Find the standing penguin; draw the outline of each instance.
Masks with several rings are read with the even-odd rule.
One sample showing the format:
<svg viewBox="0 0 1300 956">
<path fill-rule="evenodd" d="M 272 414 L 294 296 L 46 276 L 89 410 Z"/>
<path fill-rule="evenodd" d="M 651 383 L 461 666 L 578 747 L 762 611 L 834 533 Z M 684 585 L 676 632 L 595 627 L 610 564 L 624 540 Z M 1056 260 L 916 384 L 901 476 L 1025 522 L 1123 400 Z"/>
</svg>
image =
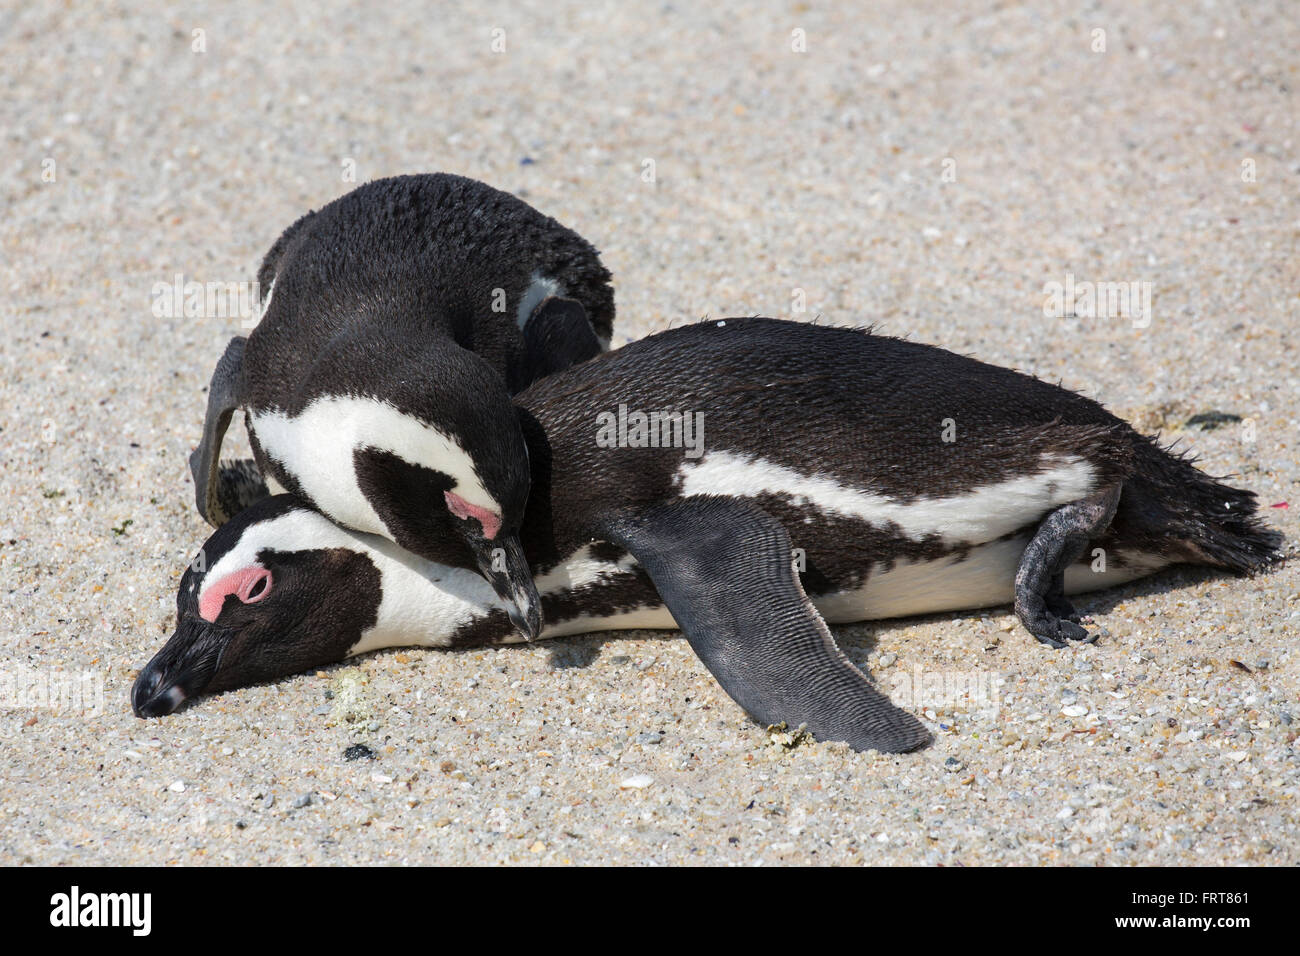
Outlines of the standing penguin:
<svg viewBox="0 0 1300 956">
<path fill-rule="evenodd" d="M 888 701 L 837 648 L 825 624 L 1012 603 L 1026 630 L 1053 648 L 1088 636 L 1066 595 L 1107 587 L 1182 561 L 1249 574 L 1277 561 L 1280 536 L 1258 522 L 1253 494 L 1218 483 L 1087 399 L 1051 384 L 929 346 L 846 329 L 754 318 L 713 321 L 660 333 L 540 381 L 517 397 L 531 454 L 533 491 L 521 537 L 544 604 L 548 636 L 609 628 L 678 627 L 727 693 L 761 723 L 805 724 L 816 737 L 884 751 L 909 751 L 929 740 L 923 725 Z M 168 713 L 192 695 L 273 678 L 386 646 L 497 644 L 514 638 L 502 606 L 478 578 L 457 566 L 454 547 L 425 562 L 382 540 L 341 530 L 291 496 L 276 496 L 241 514 L 206 544 L 207 571 L 187 570 L 180 584 L 177 632 L 137 677 L 132 706 L 141 717 Z M 1108 554 L 1104 571 L 1080 558 L 1091 545 Z"/>
<path fill-rule="evenodd" d="M 258 467 L 273 491 L 290 490 L 345 527 L 386 536 L 417 555 L 429 555 L 453 539 L 512 609 L 512 617 L 524 636 L 535 636 L 541 626 L 536 592 L 518 537 L 529 489 L 528 452 L 509 396 L 536 378 L 607 349 L 613 315 L 613 294 L 596 250 L 581 237 L 512 196 L 463 177 L 430 173 L 371 182 L 293 223 L 271 248 L 258 272 L 265 308 L 251 336 L 232 340 L 213 374 L 203 440 L 191 459 L 199 511 L 216 526 L 258 491 L 241 473 L 221 470 L 218 452 L 232 413 L 242 406 Z M 538 310 L 544 299 L 561 292 L 578 307 Z"/>
</svg>

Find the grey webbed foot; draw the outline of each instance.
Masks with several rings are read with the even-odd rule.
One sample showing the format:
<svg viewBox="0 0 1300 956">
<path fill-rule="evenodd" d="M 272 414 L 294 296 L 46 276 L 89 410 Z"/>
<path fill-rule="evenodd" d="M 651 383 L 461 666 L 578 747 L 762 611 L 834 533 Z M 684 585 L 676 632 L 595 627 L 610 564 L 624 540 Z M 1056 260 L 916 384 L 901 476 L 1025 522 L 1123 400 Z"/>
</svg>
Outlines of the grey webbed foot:
<svg viewBox="0 0 1300 956">
<path fill-rule="evenodd" d="M 1041 596 L 1033 594 L 1022 596 L 1018 585 L 1015 606 L 1017 615 L 1024 626 L 1038 641 L 1054 648 L 1065 648 L 1068 641 L 1086 641 L 1090 633 L 1079 623 L 1071 605 L 1063 599 L 1060 604 L 1054 604 Z"/>
<path fill-rule="evenodd" d="M 1066 647 L 1068 641 L 1092 642 L 1096 637 L 1091 637 L 1087 629 L 1080 624 L 1053 614 L 1045 609 L 1037 616 L 1027 615 L 1017 603 L 1017 613 L 1027 630 L 1040 642 L 1057 649 Z"/>
<path fill-rule="evenodd" d="M 1015 579 L 1015 610 L 1022 623 L 1038 641 L 1055 648 L 1064 648 L 1070 640 L 1090 642 L 1097 640 L 1080 622 L 1081 618 L 1064 594 L 1064 570 L 1084 553 L 1090 538 L 1101 534 L 1113 518 L 1119 501 L 1121 486 L 1116 486 L 1061 507 L 1046 516 L 1023 554 Z"/>
</svg>

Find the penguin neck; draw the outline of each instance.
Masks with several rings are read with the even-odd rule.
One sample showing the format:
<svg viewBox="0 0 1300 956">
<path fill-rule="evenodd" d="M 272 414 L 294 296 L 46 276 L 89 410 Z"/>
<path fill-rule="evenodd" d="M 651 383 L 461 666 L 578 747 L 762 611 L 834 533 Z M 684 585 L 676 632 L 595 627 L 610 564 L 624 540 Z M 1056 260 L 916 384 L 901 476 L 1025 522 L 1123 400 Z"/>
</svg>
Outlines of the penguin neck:
<svg viewBox="0 0 1300 956">
<path fill-rule="evenodd" d="M 504 613 L 504 606 L 486 580 L 477 571 L 422 559 L 379 535 L 355 534 L 357 542 L 379 571 L 381 594 L 374 624 L 363 632 L 360 641 L 348 650 L 348 657 L 387 647 L 408 646 L 448 647 L 452 644 L 457 633 L 480 622 L 496 612 Z"/>
</svg>

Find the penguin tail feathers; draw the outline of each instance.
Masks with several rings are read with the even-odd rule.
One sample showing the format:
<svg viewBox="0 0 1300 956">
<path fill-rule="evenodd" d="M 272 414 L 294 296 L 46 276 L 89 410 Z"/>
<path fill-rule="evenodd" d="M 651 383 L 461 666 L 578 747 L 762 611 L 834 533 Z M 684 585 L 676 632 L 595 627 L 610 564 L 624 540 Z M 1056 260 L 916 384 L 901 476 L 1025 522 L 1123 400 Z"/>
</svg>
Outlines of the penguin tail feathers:
<svg viewBox="0 0 1300 956">
<path fill-rule="evenodd" d="M 1139 465 L 1125 485 L 1130 520 L 1136 510 L 1148 533 L 1165 540 L 1169 551 L 1183 561 L 1214 566 L 1241 575 L 1252 575 L 1269 569 L 1284 559 L 1281 550 L 1284 535 L 1262 522 L 1254 492 L 1224 484 L 1220 477 L 1209 476 L 1195 466 L 1192 459 L 1170 449 L 1162 448 L 1150 439 L 1143 439 L 1144 447 L 1139 450 Z"/>
</svg>

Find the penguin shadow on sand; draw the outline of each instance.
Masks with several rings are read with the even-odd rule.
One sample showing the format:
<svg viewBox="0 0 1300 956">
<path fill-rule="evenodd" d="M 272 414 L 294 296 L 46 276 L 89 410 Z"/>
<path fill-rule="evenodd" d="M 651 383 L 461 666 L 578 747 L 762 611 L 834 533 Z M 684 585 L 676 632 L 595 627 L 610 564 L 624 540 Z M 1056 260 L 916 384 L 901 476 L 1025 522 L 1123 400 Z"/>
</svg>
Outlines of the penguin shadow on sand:
<svg viewBox="0 0 1300 956">
<path fill-rule="evenodd" d="M 630 663 L 632 656 L 619 647 L 623 642 L 634 641 L 677 642 L 686 640 L 680 631 L 645 629 L 595 632 L 549 639 L 547 667 L 551 670 L 584 670 L 602 660 L 618 664 Z M 862 622 L 854 624 L 828 625 L 837 643 L 861 670 L 867 671 L 866 658 L 875 648 L 877 641 L 875 634 L 881 622 Z M 933 615 L 934 620 L 946 620 L 948 615 Z M 899 619 L 898 623 L 909 623 L 919 619 Z"/>
<path fill-rule="evenodd" d="M 1202 584 L 1238 580 L 1232 575 L 1216 568 L 1179 563 L 1154 572 L 1149 576 L 1100 590 L 1071 596 L 1071 600 L 1091 631 L 1095 633 L 1102 624 L 1100 617 L 1110 613 L 1119 605 L 1143 598 L 1162 595 L 1172 592 L 1184 592 L 1190 597 L 1195 586 Z M 1129 635 L 1117 633 L 1101 636 L 1102 641 L 1119 642 L 1127 639 Z M 1159 617 L 1159 609 L 1151 608 L 1143 616 Z M 1096 619 L 1089 624 L 1090 617 Z"/>
<path fill-rule="evenodd" d="M 548 671 L 587 670 L 593 667 L 606 666 L 617 669 L 620 678 L 645 666 L 630 646 L 634 641 L 644 648 L 648 642 L 652 645 L 688 643 L 680 630 L 643 629 L 639 630 L 599 631 L 549 639 L 546 643 L 548 652 L 545 666 Z M 837 644 L 868 681 L 884 694 L 890 689 L 874 676 L 868 665 L 868 657 L 876 649 L 881 623 L 913 623 L 916 619 L 908 618 L 893 622 L 862 622 L 828 626 Z M 719 687 L 719 703 L 734 707 L 760 732 L 765 726 L 738 707 Z M 934 620 L 946 620 L 946 615 L 935 615 Z"/>
<path fill-rule="evenodd" d="M 680 630 L 641 629 L 595 632 L 548 639 L 545 667 L 548 671 L 587 671 L 594 668 L 608 668 L 610 681 L 624 682 L 633 680 L 639 672 L 655 665 L 670 663 L 657 655 L 644 662 L 646 645 L 656 649 L 660 644 L 685 645 L 687 640 Z M 828 625 L 837 645 L 862 673 L 868 683 L 886 697 L 892 689 L 888 682 L 882 682 L 869 670 L 867 658 L 877 645 L 878 622 L 860 622 L 851 624 Z M 754 732 L 753 745 L 759 746 L 767 739 L 764 732 L 769 725 L 755 718 L 731 699 L 719 684 L 714 683 L 715 711 L 749 724 Z M 631 646 L 635 641 L 642 653 L 634 653 Z M 695 666 L 708 670 L 697 658 Z M 930 739 L 920 750 L 934 743 Z"/>
</svg>

